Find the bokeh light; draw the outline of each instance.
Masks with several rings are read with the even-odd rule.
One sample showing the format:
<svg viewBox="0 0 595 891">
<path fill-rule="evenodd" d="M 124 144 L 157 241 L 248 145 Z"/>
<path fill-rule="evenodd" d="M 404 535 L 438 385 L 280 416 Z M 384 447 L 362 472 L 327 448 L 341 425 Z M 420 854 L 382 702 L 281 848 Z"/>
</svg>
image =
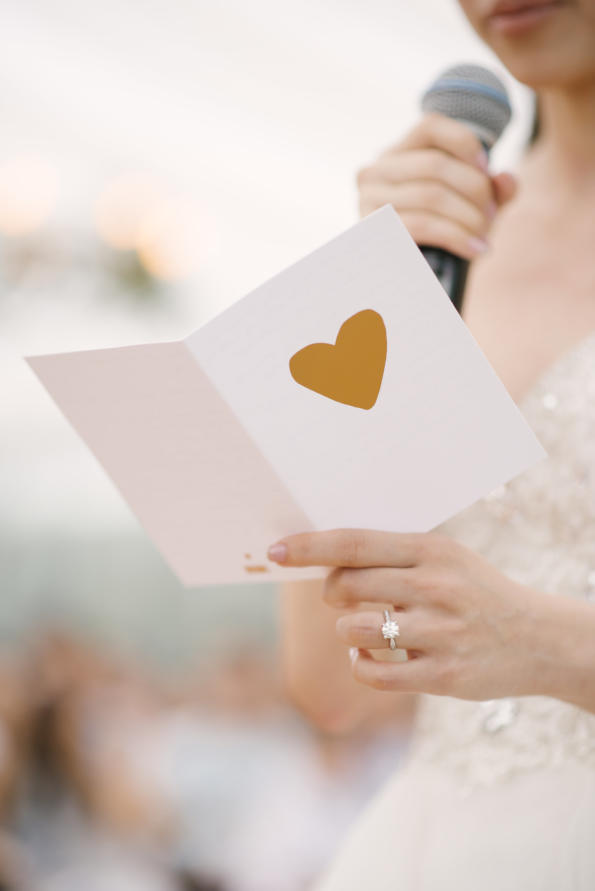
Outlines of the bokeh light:
<svg viewBox="0 0 595 891">
<path fill-rule="evenodd" d="M 156 179 L 144 174 L 123 174 L 109 182 L 97 202 L 95 210 L 95 222 L 99 235 L 106 244 L 116 250 L 137 252 L 139 260 L 149 274 L 160 279 L 173 281 L 186 278 L 195 272 L 208 253 L 212 244 L 212 228 L 208 225 L 206 217 L 192 200 L 177 195 Z"/>
<path fill-rule="evenodd" d="M 108 183 L 98 200 L 95 210 L 95 221 L 100 237 L 111 247 L 118 250 L 131 250 L 136 249 L 143 221 L 158 208 L 163 200 L 163 191 L 156 182 L 146 175 L 136 174 L 127 174 L 115 178 Z"/>
<path fill-rule="evenodd" d="M 0 162 L 0 233 L 10 237 L 17 237 L 27 235 L 42 227 L 49 219 L 55 207 L 58 193 L 58 179 L 57 172 L 47 160 L 34 155 L 23 155 Z"/>
</svg>

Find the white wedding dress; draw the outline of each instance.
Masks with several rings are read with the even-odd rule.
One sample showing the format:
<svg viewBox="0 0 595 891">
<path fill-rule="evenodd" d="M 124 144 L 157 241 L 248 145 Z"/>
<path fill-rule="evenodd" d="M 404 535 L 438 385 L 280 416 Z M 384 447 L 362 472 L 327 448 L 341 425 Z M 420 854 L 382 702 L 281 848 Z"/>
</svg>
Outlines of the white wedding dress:
<svg viewBox="0 0 595 891">
<path fill-rule="evenodd" d="M 407 759 L 362 814 L 313 891 L 595 891 L 595 715 L 559 700 L 540 696 L 475 702 L 446 697 L 422 695 Z M 441 526 L 439 530 L 470 546 L 511 577 L 548 595 L 592 599 L 595 611 L 595 331 L 550 365 L 518 406 L 548 453 L 548 458 Z"/>
</svg>

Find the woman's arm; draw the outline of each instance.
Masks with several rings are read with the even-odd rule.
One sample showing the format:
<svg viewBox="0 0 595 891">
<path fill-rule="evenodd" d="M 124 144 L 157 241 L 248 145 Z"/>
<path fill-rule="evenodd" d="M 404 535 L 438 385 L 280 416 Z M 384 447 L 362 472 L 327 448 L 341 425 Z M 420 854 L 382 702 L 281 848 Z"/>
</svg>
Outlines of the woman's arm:
<svg viewBox="0 0 595 891">
<path fill-rule="evenodd" d="M 313 724 L 326 732 L 337 733 L 352 731 L 364 723 L 368 726 L 397 718 L 407 723 L 414 714 L 417 697 L 413 694 L 383 693 L 357 683 L 352 675 L 347 646 L 336 635 L 336 623 L 339 616 L 347 614 L 348 610 L 333 609 L 325 603 L 322 596 L 324 580 L 284 583 L 280 589 L 281 661 L 286 688 L 292 700 Z"/>
<path fill-rule="evenodd" d="M 536 622 L 534 638 L 534 660 L 544 680 L 544 692 L 548 695 L 578 706 L 595 714 L 595 603 L 564 596 L 544 595 L 544 608 Z"/>
</svg>

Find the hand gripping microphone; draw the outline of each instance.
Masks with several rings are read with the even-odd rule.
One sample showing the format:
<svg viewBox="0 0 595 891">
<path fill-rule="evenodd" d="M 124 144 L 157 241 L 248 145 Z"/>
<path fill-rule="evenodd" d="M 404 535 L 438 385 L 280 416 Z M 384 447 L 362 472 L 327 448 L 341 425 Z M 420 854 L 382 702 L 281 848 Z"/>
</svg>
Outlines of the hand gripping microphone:
<svg viewBox="0 0 595 891">
<path fill-rule="evenodd" d="M 482 67 L 469 64 L 462 64 L 451 67 L 438 77 L 422 96 L 421 107 L 424 112 L 438 112 L 464 124 L 472 130 L 488 153 L 503 131 L 511 117 L 511 108 L 506 88 L 497 76 Z M 461 311 L 469 261 L 438 247 L 419 246 L 423 254 L 456 308 Z"/>
</svg>

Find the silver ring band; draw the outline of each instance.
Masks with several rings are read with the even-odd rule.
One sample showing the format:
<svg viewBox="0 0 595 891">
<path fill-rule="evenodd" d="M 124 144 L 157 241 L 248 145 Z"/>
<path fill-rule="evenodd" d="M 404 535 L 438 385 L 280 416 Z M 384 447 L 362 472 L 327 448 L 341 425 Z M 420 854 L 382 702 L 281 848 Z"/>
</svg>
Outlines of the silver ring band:
<svg viewBox="0 0 595 891">
<path fill-rule="evenodd" d="M 384 622 L 382 625 L 381 630 L 383 638 L 389 641 L 389 645 L 392 650 L 397 650 L 396 639 L 400 634 L 399 624 L 395 620 L 391 620 L 389 611 L 386 609 L 383 611 L 384 615 Z"/>
</svg>

